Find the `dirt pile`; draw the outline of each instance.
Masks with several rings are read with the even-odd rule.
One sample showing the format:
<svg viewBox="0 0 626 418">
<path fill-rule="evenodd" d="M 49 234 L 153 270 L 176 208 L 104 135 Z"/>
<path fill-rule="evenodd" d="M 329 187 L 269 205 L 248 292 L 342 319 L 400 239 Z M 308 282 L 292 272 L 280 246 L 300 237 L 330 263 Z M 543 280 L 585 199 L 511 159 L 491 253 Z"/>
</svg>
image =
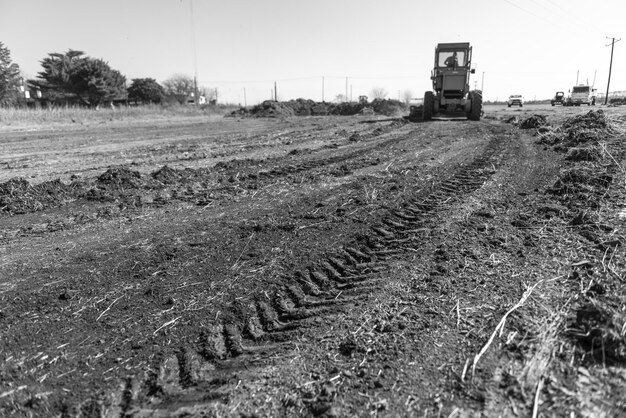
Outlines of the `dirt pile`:
<svg viewBox="0 0 626 418">
<path fill-rule="evenodd" d="M 359 114 L 363 110 L 367 108 L 372 109 L 372 113 L 377 113 L 375 109 L 362 103 L 353 103 L 347 102 L 345 103 L 333 104 L 329 110 L 329 114 L 336 115 L 349 116 Z"/>
<path fill-rule="evenodd" d="M 396 116 L 402 113 L 406 110 L 406 105 L 402 102 L 396 100 L 376 99 L 370 104 L 375 113 L 390 116 Z"/>
<path fill-rule="evenodd" d="M 541 143 L 555 146 L 555 150 L 567 150 L 574 147 L 589 146 L 594 146 L 597 142 L 615 134 L 616 130 L 612 123 L 603 110 L 591 110 L 588 113 L 574 116 L 565 120 L 561 126 L 555 129 L 547 129 L 539 132 Z"/>
<path fill-rule="evenodd" d="M 15 178 L 0 184 L 0 212 L 12 214 L 21 214 L 38 211 L 61 204 L 65 200 L 70 199 L 73 193 L 74 186 L 64 184 L 59 180 L 55 180 L 34 185 L 32 185 L 26 180 L 22 178 Z"/>
<path fill-rule="evenodd" d="M 536 129 L 541 127 L 547 124 L 546 117 L 543 115 L 538 114 L 534 114 L 521 122 L 519 125 L 519 129 Z"/>
<path fill-rule="evenodd" d="M 151 174 L 152 178 L 164 184 L 175 183 L 182 177 L 180 170 L 176 170 L 166 165 L 155 171 Z"/>
<path fill-rule="evenodd" d="M 136 188 L 140 186 L 141 182 L 141 174 L 137 171 L 130 170 L 120 166 L 115 167 L 111 167 L 97 178 L 97 184 L 104 186 L 109 186 L 127 188 Z"/>
<path fill-rule="evenodd" d="M 377 114 L 389 116 L 397 116 L 405 112 L 406 108 L 405 104 L 396 100 L 376 99 L 369 103 L 362 103 L 350 102 L 338 103 L 316 102 L 312 100 L 300 99 L 285 102 L 267 101 L 250 108 L 242 108 L 232 112 L 226 116 L 235 117 L 278 117 L 301 116 L 322 116 L 333 115 L 350 116 L 360 114 Z"/>
</svg>

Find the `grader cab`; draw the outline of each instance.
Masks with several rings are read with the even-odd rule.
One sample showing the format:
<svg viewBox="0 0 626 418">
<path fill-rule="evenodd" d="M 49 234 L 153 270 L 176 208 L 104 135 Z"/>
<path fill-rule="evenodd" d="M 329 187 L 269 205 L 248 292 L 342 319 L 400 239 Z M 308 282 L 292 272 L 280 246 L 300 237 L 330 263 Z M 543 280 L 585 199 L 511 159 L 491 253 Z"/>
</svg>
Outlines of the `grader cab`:
<svg viewBox="0 0 626 418">
<path fill-rule="evenodd" d="M 422 117 L 424 121 L 432 120 L 433 116 L 445 115 L 452 116 L 465 116 L 470 120 L 479 121 L 482 113 L 482 91 L 478 90 L 470 91 L 469 79 L 471 74 L 475 74 L 475 70 L 471 68 L 472 48 L 469 43 L 442 43 L 437 45 L 435 52 L 434 68 L 431 73 L 433 90 L 425 92 L 422 110 Z"/>
</svg>

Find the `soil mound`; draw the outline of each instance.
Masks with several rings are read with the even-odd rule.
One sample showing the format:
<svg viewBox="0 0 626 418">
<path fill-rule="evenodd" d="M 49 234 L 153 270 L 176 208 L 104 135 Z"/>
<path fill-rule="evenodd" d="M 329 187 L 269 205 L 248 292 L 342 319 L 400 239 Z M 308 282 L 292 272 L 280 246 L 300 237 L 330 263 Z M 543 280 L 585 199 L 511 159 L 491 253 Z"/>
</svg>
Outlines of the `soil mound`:
<svg viewBox="0 0 626 418">
<path fill-rule="evenodd" d="M 547 124 L 546 118 L 544 115 L 534 114 L 521 122 L 519 125 L 519 129 L 536 129 L 541 127 Z"/>
<path fill-rule="evenodd" d="M 319 103 L 312 100 L 303 99 L 299 99 L 290 101 L 284 103 L 284 105 L 290 107 L 293 111 L 295 115 L 300 116 L 323 116 L 329 114 L 329 103 Z"/>
<path fill-rule="evenodd" d="M 590 143 L 594 144 L 599 141 L 613 135 L 616 131 L 612 123 L 607 117 L 603 110 L 592 110 L 587 113 L 568 118 L 562 125 L 555 130 L 549 130 L 541 135 L 540 142 L 549 145 L 554 145 L 558 148 L 566 150 L 573 147 L 579 147 L 585 144 Z"/>
<path fill-rule="evenodd" d="M 609 174 L 602 172 L 598 172 L 597 167 L 593 165 L 586 166 L 581 166 L 573 167 L 561 170 L 557 179 L 552 188 L 548 189 L 549 193 L 562 196 L 567 194 L 571 195 L 579 193 L 591 195 L 603 194 L 614 178 Z"/>
<path fill-rule="evenodd" d="M 141 174 L 137 171 L 130 170 L 120 166 L 111 167 L 97 178 L 97 182 L 101 185 L 108 186 L 126 188 L 138 188 L 141 184 Z"/>
<path fill-rule="evenodd" d="M 22 178 L 15 178 L 0 184 L 0 212 L 15 214 L 21 214 L 38 211 L 51 207 L 60 205 L 63 201 L 72 197 L 72 186 L 64 184 L 59 179 L 35 185 L 31 185 L 28 181 Z"/>
<path fill-rule="evenodd" d="M 370 104 L 375 113 L 388 116 L 395 116 L 402 113 L 406 110 L 406 105 L 402 102 L 396 100 L 376 99 Z"/>
<path fill-rule="evenodd" d="M 177 170 L 166 165 L 156 171 L 151 173 L 152 178 L 165 184 L 177 182 L 181 177 L 181 173 Z"/>
<path fill-rule="evenodd" d="M 592 110 L 586 114 L 573 117 L 566 120 L 562 126 L 565 136 L 564 141 L 566 146 L 570 147 L 583 143 L 600 140 L 615 132 L 605 113 L 601 110 L 594 111 Z"/>
<path fill-rule="evenodd" d="M 310 100 L 300 98 L 286 102 L 266 101 L 249 109 L 243 108 L 234 111 L 227 115 L 231 117 L 243 116 L 258 117 L 277 117 L 300 116 L 320 116 L 335 115 L 350 116 L 360 114 L 377 114 L 389 116 L 395 116 L 406 111 L 406 105 L 400 101 L 381 99 L 376 99 L 370 103 L 353 102 L 335 103 L 317 102 Z"/>
<path fill-rule="evenodd" d="M 278 102 L 272 101 L 266 101 L 262 103 L 253 107 L 251 111 L 251 114 L 256 117 L 284 117 L 293 116 L 296 114 L 291 106 L 285 103 Z"/>
<path fill-rule="evenodd" d="M 358 103 L 344 102 L 346 103 L 341 103 L 333 105 L 332 110 L 331 108 L 330 114 L 336 115 L 349 116 L 359 114 L 362 110 L 366 108 L 366 104 L 362 103 Z M 375 110 L 372 112 L 375 113 Z"/>
</svg>

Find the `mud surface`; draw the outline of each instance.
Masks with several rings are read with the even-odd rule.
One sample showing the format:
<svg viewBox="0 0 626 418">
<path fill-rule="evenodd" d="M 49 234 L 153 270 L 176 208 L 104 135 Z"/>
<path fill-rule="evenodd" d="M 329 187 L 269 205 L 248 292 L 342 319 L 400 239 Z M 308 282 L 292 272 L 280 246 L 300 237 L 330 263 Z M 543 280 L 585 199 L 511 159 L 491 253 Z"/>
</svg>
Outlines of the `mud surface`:
<svg viewBox="0 0 626 418">
<path fill-rule="evenodd" d="M 624 228 L 626 220 L 625 115 L 623 108 L 568 109 L 526 106 L 523 111 L 487 106 L 482 122 L 461 120 L 418 123 L 377 115 L 329 116 L 229 117 L 219 121 L 183 120 L 155 126 L 137 124 L 2 131 L 0 150 L 0 416 L 74 417 L 435 416 L 617 416 L 626 413 L 626 342 Z"/>
</svg>

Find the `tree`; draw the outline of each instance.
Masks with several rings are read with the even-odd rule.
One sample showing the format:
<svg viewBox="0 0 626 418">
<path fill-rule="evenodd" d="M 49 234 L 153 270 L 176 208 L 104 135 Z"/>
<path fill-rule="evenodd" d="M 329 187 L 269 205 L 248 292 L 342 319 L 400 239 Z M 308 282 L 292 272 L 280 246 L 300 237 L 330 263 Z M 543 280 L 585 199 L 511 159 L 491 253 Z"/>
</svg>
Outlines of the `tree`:
<svg viewBox="0 0 626 418">
<path fill-rule="evenodd" d="M 12 63 L 9 49 L 5 47 L 3 43 L 0 40 L 0 105 L 12 105 L 17 103 L 19 92 L 19 86 L 21 82 L 20 71 L 18 64 Z"/>
<path fill-rule="evenodd" d="M 371 91 L 371 95 L 373 98 L 374 99 L 385 99 L 388 93 L 385 88 L 379 87 L 373 87 Z"/>
<path fill-rule="evenodd" d="M 85 103 L 92 106 L 98 106 L 105 102 L 110 102 L 116 99 L 124 99 L 127 97 L 126 78 L 116 70 L 111 69 L 107 62 L 100 59 L 93 59 L 89 58 L 79 63 L 74 71 L 71 75 L 70 80 L 73 84 L 77 95 Z"/>
<path fill-rule="evenodd" d="M 152 78 L 137 78 L 132 80 L 131 84 L 128 88 L 128 95 L 129 99 L 143 102 L 154 103 L 159 103 L 162 101 L 165 94 L 165 89 Z"/>
<path fill-rule="evenodd" d="M 166 80 L 162 83 L 165 90 L 166 94 L 185 95 L 191 95 L 194 91 L 194 80 L 189 76 L 182 74 L 175 74 Z"/>
<path fill-rule="evenodd" d="M 111 69 L 107 62 L 100 59 L 95 59 L 85 56 L 83 52 L 69 49 L 66 53 L 50 53 L 48 57 L 43 59 L 41 63 L 44 70 L 38 73 L 39 79 L 29 81 L 39 88 L 51 99 L 66 98 L 76 98 L 83 104 L 96 107 L 103 103 L 114 99 L 125 98 L 127 94 L 125 77 L 116 70 Z"/>
<path fill-rule="evenodd" d="M 162 83 L 163 86 L 167 95 L 175 97 L 177 101 L 181 104 L 186 103 L 188 97 L 191 96 L 195 89 L 195 84 L 193 79 L 189 76 L 182 74 L 175 74 L 169 78 Z"/>
</svg>

